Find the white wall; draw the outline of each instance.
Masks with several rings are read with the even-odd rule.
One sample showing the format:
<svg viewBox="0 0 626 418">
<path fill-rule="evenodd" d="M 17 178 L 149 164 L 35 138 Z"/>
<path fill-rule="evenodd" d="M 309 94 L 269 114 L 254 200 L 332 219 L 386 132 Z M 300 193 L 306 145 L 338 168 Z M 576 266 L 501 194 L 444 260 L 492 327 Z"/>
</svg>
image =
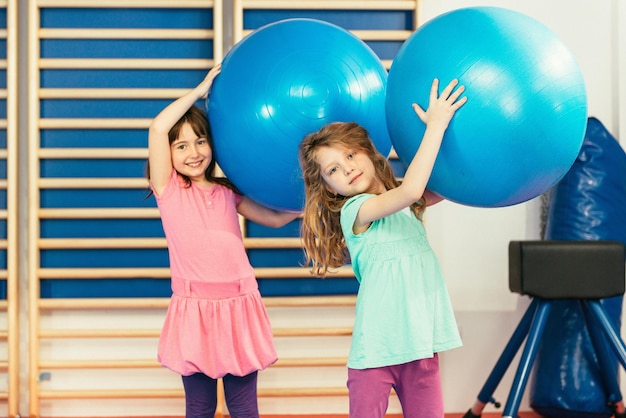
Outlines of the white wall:
<svg viewBox="0 0 626 418">
<path fill-rule="evenodd" d="M 539 239 L 541 202 L 538 198 L 526 203 L 507 208 L 489 209 L 470 208 L 447 202 L 435 206 L 428 212 L 426 221 L 431 242 L 440 258 L 450 291 L 465 347 L 441 355 L 446 412 L 462 412 L 470 407 L 528 304 L 528 299 L 511 293 L 508 288 L 507 249 L 509 240 Z M 506 7 L 530 15 L 550 27 L 572 51 L 581 66 L 587 85 L 590 115 L 598 117 L 614 135 L 626 138 L 626 6 L 621 0 L 601 0 L 594 2 L 579 0 L 508 0 L 494 1 L 450 0 L 423 0 L 424 21 L 455 8 L 483 5 Z M 115 414 L 173 415 L 182 413 L 182 401 L 163 399 L 141 405 L 127 401 L 99 405 L 96 412 L 91 401 L 55 402 L 55 406 L 42 404 L 42 412 L 46 415 L 84 416 L 104 413 Z M 269 309 L 275 327 L 299 326 L 305 324 L 333 323 L 339 326 L 352 325 L 353 312 L 347 308 L 310 310 Z M 261 374 L 259 387 L 298 385 L 316 386 L 322 381 L 338 386 L 345 385 L 345 368 L 328 368 L 321 376 L 302 370 L 297 373 L 272 368 Z M 348 338 L 312 338 L 295 345 L 293 340 L 276 339 L 280 356 L 304 356 L 307 352 L 330 351 L 330 355 L 345 356 L 349 346 Z M 281 413 L 287 405 L 300 409 L 302 413 L 347 413 L 346 400 L 330 398 L 322 402 L 304 398 L 290 401 L 268 398 L 260 401 L 264 413 Z M 139 341 L 132 347 L 115 347 L 89 340 L 89 350 L 106 352 L 113 356 L 148 358 L 156 352 L 156 341 Z M 180 388 L 179 376 L 164 371 L 139 371 L 128 379 L 146 381 L 159 381 L 161 386 Z M 72 318 L 44 318 L 49 324 L 76 325 L 75 320 L 89 321 L 91 315 L 111 315 L 105 312 L 82 312 Z M 503 405 L 506 401 L 516 363 L 513 364 L 494 395 Z M 159 327 L 163 313 L 159 311 L 147 318 L 135 317 L 132 321 L 145 320 L 145 327 Z M 53 344 L 42 348 L 46 357 L 74 355 Z M 104 370 L 97 372 L 96 377 L 104 382 L 121 378 L 117 373 Z M 111 317 L 112 323 L 121 327 L 134 325 L 128 322 L 134 313 L 129 312 L 127 316 Z M 43 383 L 43 387 L 55 388 L 55 373 L 51 381 Z M 85 374 L 85 384 L 93 385 L 94 375 Z M 393 402 L 389 412 L 400 412 L 398 404 Z M 529 410 L 526 396 L 522 404 L 522 410 Z M 494 411 L 490 405 L 485 411 Z"/>
<path fill-rule="evenodd" d="M 617 96 L 613 101 L 613 112 L 614 118 L 617 122 L 613 131 L 620 140 L 623 148 L 626 148 L 626 114 L 625 110 L 626 104 L 626 5 L 623 1 L 613 0 L 615 12 L 612 27 L 613 37 L 615 46 L 614 53 L 617 56 L 616 63 L 613 67 L 614 75 L 613 79 L 617 81 Z"/>
</svg>

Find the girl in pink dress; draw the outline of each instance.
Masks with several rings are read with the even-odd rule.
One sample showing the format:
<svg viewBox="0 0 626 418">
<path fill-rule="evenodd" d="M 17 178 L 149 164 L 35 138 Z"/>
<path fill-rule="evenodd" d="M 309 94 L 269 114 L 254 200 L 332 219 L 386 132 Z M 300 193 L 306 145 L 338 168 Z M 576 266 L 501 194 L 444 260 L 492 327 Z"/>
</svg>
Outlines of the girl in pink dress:
<svg viewBox="0 0 626 418">
<path fill-rule="evenodd" d="M 187 418 L 214 417 L 217 401 L 217 378 L 223 378 L 227 406 L 231 417 L 258 418 L 257 373 L 277 360 L 270 323 L 259 292 L 255 276 L 244 248 L 238 214 L 265 226 L 280 227 L 295 219 L 299 214 L 278 212 L 260 205 L 240 194 L 227 179 L 215 177 L 216 164 L 206 114 L 194 105 L 196 101 L 206 97 L 214 79 L 220 73 L 221 65 L 216 65 L 199 85 L 160 112 L 149 127 L 149 144 L 148 173 L 151 189 L 156 199 L 168 245 L 173 292 L 159 342 L 158 359 L 161 364 L 181 375 L 185 392 Z"/>
</svg>

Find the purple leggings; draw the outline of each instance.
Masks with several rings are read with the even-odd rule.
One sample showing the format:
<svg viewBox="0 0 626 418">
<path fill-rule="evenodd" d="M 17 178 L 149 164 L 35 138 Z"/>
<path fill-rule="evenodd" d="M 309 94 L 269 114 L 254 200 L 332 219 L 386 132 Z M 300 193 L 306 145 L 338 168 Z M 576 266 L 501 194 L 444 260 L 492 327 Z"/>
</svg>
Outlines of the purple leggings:
<svg viewBox="0 0 626 418">
<path fill-rule="evenodd" d="M 438 358 L 436 354 L 433 358 L 429 358 L 398 365 L 360 370 L 348 368 L 348 380 L 350 411 L 349 418 L 383 418 L 388 407 L 388 402 L 391 388 L 394 388 L 402 407 L 404 418 L 444 418 L 443 400 Z"/>
<path fill-rule="evenodd" d="M 254 372 L 242 377 L 228 374 L 223 377 L 224 391 L 227 406 L 231 418 L 259 418 L 257 395 L 257 378 L 258 372 Z M 186 409 L 186 418 L 213 418 L 217 407 L 217 380 L 201 373 L 197 373 L 189 376 L 182 376 L 185 393 Z"/>
</svg>

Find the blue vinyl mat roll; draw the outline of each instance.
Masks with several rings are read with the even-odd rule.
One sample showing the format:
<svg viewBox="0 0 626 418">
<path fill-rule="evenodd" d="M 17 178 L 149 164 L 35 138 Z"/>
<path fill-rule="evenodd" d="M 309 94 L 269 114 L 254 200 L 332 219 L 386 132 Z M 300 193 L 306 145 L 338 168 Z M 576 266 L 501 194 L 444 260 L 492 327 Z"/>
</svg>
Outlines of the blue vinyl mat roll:
<svg viewBox="0 0 626 418">
<path fill-rule="evenodd" d="M 580 153 L 572 167 L 561 181 L 549 192 L 547 217 L 544 240 L 614 240 L 626 243 L 626 153 L 597 118 L 589 118 L 586 134 Z M 530 406 L 541 416 L 553 418 L 580 418 L 609 417 L 614 413 L 608 399 L 610 392 L 603 382 L 597 356 L 584 323 L 583 315 L 577 301 L 560 300 L 553 303 L 530 381 Z M 619 333 L 623 296 L 601 300 L 604 307 Z M 609 348 L 607 363 L 611 365 L 610 373 L 617 379 L 618 361 Z"/>
</svg>

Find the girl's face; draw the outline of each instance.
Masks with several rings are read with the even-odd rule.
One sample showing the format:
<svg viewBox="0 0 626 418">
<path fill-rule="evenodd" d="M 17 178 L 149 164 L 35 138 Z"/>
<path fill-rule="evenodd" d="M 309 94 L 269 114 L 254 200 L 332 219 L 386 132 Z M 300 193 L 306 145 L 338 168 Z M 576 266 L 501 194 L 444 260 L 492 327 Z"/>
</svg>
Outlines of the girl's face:
<svg viewBox="0 0 626 418">
<path fill-rule="evenodd" d="M 191 181 L 198 182 L 206 182 L 205 173 L 212 158 L 212 151 L 206 138 L 199 138 L 189 123 L 185 123 L 181 128 L 178 138 L 170 145 L 173 168 L 178 172 L 188 177 Z"/>
<path fill-rule="evenodd" d="M 356 151 L 340 146 L 320 146 L 316 152 L 316 158 L 319 165 L 322 177 L 331 192 L 348 197 L 363 193 L 369 193 L 378 194 L 385 191 L 384 186 L 376 175 L 376 170 L 369 156 L 364 151 Z"/>
</svg>

